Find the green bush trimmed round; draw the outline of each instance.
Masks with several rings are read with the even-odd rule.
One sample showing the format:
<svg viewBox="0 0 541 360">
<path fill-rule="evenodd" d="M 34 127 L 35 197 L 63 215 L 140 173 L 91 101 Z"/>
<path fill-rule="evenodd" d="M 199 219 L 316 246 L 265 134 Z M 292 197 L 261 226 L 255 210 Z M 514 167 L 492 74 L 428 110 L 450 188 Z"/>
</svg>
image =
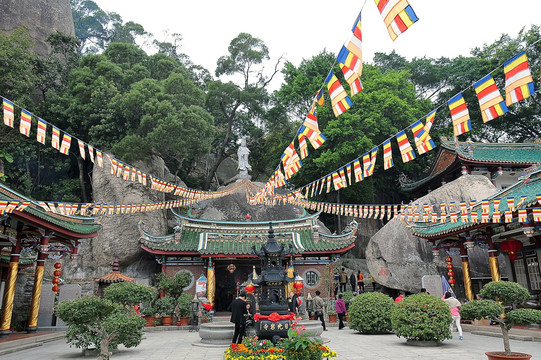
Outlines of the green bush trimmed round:
<svg viewBox="0 0 541 360">
<path fill-rule="evenodd" d="M 378 292 L 372 292 L 368 293 L 364 293 L 354 297 L 349 307 L 348 316 L 348 324 L 350 328 L 358 331 L 364 334 L 379 334 L 391 332 L 391 311 L 394 307 L 394 303 L 393 299 L 386 295 Z"/>
<path fill-rule="evenodd" d="M 391 316 L 392 330 L 397 336 L 405 338 L 409 340 L 434 341 L 442 341 L 450 336 L 450 326 L 452 319 L 449 308 L 446 303 L 442 300 L 426 294 L 417 294 L 406 297 L 394 306 Z"/>
</svg>

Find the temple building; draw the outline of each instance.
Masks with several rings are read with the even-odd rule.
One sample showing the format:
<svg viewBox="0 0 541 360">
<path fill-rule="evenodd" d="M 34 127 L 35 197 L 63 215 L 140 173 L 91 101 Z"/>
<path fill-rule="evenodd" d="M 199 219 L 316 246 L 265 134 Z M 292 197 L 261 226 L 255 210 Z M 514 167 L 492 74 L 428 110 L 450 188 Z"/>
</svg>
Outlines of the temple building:
<svg viewBox="0 0 541 360">
<path fill-rule="evenodd" d="M 529 290 L 532 296 L 530 304 L 534 306 L 541 306 L 541 168 L 536 165 L 522 171 L 522 175 L 517 182 L 498 192 L 484 201 L 477 202 L 472 208 L 468 216 L 463 219 L 459 215 L 456 222 L 434 223 L 415 223 L 412 228 L 413 234 L 432 243 L 435 256 L 455 253 L 459 254 L 462 264 L 463 281 L 459 282 L 464 286 L 467 299 L 472 300 L 482 285 L 472 281 L 468 258 L 478 247 L 488 249 L 488 263 L 493 281 L 501 281 L 498 253 L 504 253 L 509 281 L 515 281 Z"/>
<path fill-rule="evenodd" d="M 52 267 L 52 263 L 56 263 L 65 256 L 77 257 L 79 241 L 97 236 L 100 225 L 96 223 L 93 218 L 65 215 L 44 210 L 45 204 L 34 201 L 0 184 L 0 249 L 1 253 L 0 270 L 2 297 L 2 315 L 0 327 L 0 337 L 9 335 L 15 307 L 28 315 L 27 328 L 28 332 L 37 330 L 38 313 L 39 309 L 46 262 Z M 23 284 L 17 284 L 18 273 L 21 268 L 35 267 L 31 299 L 27 299 L 17 287 Z M 51 288 L 43 288 L 48 292 L 54 286 L 58 288 L 59 276 L 55 276 L 57 280 L 50 283 Z M 59 267 L 55 270 L 61 271 Z"/>
<path fill-rule="evenodd" d="M 195 283 L 199 277 L 206 279 L 206 296 L 219 312 L 225 310 L 234 298 L 239 287 L 261 271 L 259 258 L 254 251 L 266 243 L 270 221 L 274 230 L 275 239 L 277 243 L 291 249 L 292 254 L 288 260 L 288 270 L 292 275 L 293 269 L 304 279 L 304 286 L 307 291 L 313 293 L 318 289 L 328 294 L 332 287 L 332 263 L 354 246 L 357 223 L 353 222 L 342 234 L 332 235 L 317 221 L 319 213 L 309 214 L 302 209 L 288 204 L 267 207 L 263 205 L 250 206 L 247 201 L 245 192 L 253 190 L 254 184 L 244 179 L 243 186 L 233 194 L 223 198 L 205 202 L 201 208 L 192 208 L 186 216 L 173 211 L 177 223 L 172 234 L 149 234 L 145 229 L 144 224 L 140 224 L 140 240 L 142 249 L 153 255 L 162 268 L 162 272 L 173 275 L 180 271 L 190 272 Z M 195 293 L 195 286 L 191 285 L 185 290 Z"/>
<path fill-rule="evenodd" d="M 541 161 L 541 142 L 537 141 L 533 143 L 501 143 L 455 142 L 443 137 L 441 143 L 426 177 L 416 181 L 412 181 L 402 178 L 400 182 L 402 190 L 409 192 L 416 198 L 420 197 L 448 182 L 452 181 L 464 174 L 481 175 L 488 177 L 498 190 L 502 190 L 515 183 L 522 174 L 523 170 Z"/>
</svg>

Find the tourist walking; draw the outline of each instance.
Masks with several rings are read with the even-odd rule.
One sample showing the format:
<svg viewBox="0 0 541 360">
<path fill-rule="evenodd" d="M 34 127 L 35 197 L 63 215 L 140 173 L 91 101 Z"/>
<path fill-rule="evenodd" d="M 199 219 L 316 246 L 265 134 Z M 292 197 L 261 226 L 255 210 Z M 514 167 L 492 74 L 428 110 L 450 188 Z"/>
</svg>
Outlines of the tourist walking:
<svg viewBox="0 0 541 360">
<path fill-rule="evenodd" d="M 290 312 L 296 314 L 294 315 L 298 315 L 298 310 L 299 304 L 297 295 L 292 291 L 291 291 L 289 295 L 288 302 L 288 307 Z"/>
<path fill-rule="evenodd" d="M 445 292 L 443 299 L 449 307 L 453 320 L 456 325 L 458 332 L 459 336 L 459 340 L 463 340 L 463 334 L 460 322 L 461 317 L 460 316 L 459 310 L 462 304 L 453 296 L 451 292 Z M 452 339 L 452 333 L 453 323 L 451 323 L 450 328 L 451 335 L 450 335 L 449 339 Z"/>
<path fill-rule="evenodd" d="M 360 293 L 365 291 L 364 284 L 364 278 L 363 274 L 359 270 L 357 274 L 357 285 Z"/>
<path fill-rule="evenodd" d="M 322 325 L 324 331 L 327 331 L 325 322 L 324 317 L 324 312 L 325 304 L 323 300 L 320 296 L 320 292 L 318 289 L 315 293 L 316 295 L 314 298 L 314 302 L 315 316 L 316 320 L 320 318 Z"/>
<path fill-rule="evenodd" d="M 342 297 L 342 294 L 339 294 L 337 299 L 335 303 L 336 308 L 336 312 L 338 316 L 339 322 L 339 330 L 340 330 L 345 327 L 343 320 L 346 314 L 346 309 L 345 302 Z"/>
<path fill-rule="evenodd" d="M 351 291 L 354 292 L 357 290 L 357 284 L 356 277 L 353 271 L 350 276 L 350 279 Z"/>
<path fill-rule="evenodd" d="M 232 311 L 230 321 L 235 324 L 234 334 L 233 336 L 232 343 L 240 344 L 245 334 L 246 325 L 245 316 L 247 314 L 246 299 L 246 292 L 243 290 L 241 290 L 238 297 L 230 303 L 231 313 Z"/>
<path fill-rule="evenodd" d="M 369 278 L 371 283 L 373 287 L 373 291 L 376 291 L 376 283 L 374 279 L 370 273 L 369 274 Z"/>
<path fill-rule="evenodd" d="M 347 273 L 345 272 L 345 268 L 342 268 L 342 270 L 339 274 L 340 292 L 344 292 L 346 291 L 347 277 Z"/>
</svg>

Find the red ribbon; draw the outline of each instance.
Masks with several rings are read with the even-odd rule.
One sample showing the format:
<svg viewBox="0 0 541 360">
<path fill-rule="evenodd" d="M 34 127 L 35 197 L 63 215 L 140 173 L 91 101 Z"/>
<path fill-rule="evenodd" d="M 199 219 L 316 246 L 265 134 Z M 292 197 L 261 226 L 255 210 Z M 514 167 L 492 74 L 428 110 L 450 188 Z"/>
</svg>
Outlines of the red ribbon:
<svg viewBox="0 0 541 360">
<path fill-rule="evenodd" d="M 295 315 L 294 313 L 290 313 L 286 315 L 279 315 L 278 313 L 274 312 L 267 316 L 267 315 L 254 314 L 254 321 L 265 320 L 269 320 L 273 322 L 277 322 L 280 320 L 293 320 Z"/>
</svg>

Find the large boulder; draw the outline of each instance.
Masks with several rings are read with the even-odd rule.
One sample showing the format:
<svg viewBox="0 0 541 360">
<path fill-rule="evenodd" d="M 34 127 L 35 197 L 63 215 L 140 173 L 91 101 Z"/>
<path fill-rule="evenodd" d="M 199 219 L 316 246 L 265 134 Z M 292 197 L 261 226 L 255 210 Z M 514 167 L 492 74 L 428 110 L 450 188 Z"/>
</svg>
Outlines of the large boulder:
<svg viewBox="0 0 541 360">
<path fill-rule="evenodd" d="M 389 288 L 404 290 L 410 292 L 419 292 L 421 287 L 421 280 L 424 275 L 438 275 L 444 273 L 444 256 L 434 258 L 432 252 L 432 244 L 424 239 L 412 235 L 405 221 L 393 220 L 387 224 L 371 238 L 366 249 L 366 256 L 368 268 L 376 282 Z M 485 176 L 465 175 L 447 184 L 416 200 L 415 203 L 425 204 L 462 201 L 479 200 L 486 198 L 496 193 L 496 189 L 490 181 Z M 472 262 L 472 271 L 481 276 L 486 276 L 484 269 L 488 269 L 488 265 L 478 266 L 488 262 L 487 252 L 480 249 L 470 254 L 470 262 Z M 454 256 L 454 261 L 456 277 L 460 279 L 461 274 L 460 263 L 460 257 Z"/>
</svg>

